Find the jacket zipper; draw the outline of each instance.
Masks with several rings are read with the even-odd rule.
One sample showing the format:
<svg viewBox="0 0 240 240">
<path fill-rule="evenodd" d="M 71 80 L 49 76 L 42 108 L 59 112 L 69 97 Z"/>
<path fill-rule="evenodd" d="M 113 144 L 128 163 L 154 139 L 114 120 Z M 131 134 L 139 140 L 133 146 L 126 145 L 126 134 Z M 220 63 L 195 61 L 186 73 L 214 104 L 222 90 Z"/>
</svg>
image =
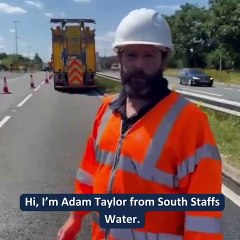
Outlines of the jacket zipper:
<svg viewBox="0 0 240 240">
<path fill-rule="evenodd" d="M 118 167 L 120 154 L 123 141 L 125 137 L 128 133 L 141 119 L 139 119 L 135 124 L 123 134 L 121 133 L 120 138 L 120 140 L 118 142 L 117 149 L 113 166 L 111 172 L 108 186 L 107 191 L 110 195 L 112 192 L 113 183 L 116 175 L 116 174 Z M 110 229 L 106 229 L 105 240 L 109 240 L 109 237 Z M 122 133 L 122 124 L 121 126 L 121 131 Z M 133 238 L 135 239 L 134 235 Z"/>
<path fill-rule="evenodd" d="M 122 145 L 125 135 L 121 135 L 120 139 L 118 143 L 117 150 L 115 157 L 115 159 L 114 164 L 112 168 L 109 182 L 108 187 L 108 193 L 111 194 L 112 192 L 113 183 L 115 178 L 117 169 L 118 167 L 120 156 L 121 149 Z"/>
<path fill-rule="evenodd" d="M 107 191 L 108 193 L 112 193 L 112 190 L 113 184 L 116 174 L 119 162 L 120 154 L 123 140 L 124 140 L 126 133 L 124 134 L 121 133 L 120 140 L 118 142 L 115 158 L 113 166 L 111 172 L 108 185 Z M 110 229 L 107 229 L 106 231 L 105 240 L 108 240 L 109 238 Z M 121 132 L 122 130 L 122 125 L 121 127 Z"/>
</svg>

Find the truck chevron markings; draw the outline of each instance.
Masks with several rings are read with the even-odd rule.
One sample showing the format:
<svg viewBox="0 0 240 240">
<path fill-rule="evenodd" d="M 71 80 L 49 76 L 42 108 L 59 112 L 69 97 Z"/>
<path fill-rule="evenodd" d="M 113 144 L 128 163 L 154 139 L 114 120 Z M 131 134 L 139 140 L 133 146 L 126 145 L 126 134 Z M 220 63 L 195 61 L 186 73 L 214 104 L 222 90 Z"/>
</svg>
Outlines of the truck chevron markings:
<svg viewBox="0 0 240 240">
<path fill-rule="evenodd" d="M 68 66 L 69 72 L 68 71 L 69 82 L 71 85 L 75 83 L 80 83 L 82 86 L 83 82 L 83 78 L 82 65 L 80 61 L 76 59 L 70 61 Z"/>
</svg>

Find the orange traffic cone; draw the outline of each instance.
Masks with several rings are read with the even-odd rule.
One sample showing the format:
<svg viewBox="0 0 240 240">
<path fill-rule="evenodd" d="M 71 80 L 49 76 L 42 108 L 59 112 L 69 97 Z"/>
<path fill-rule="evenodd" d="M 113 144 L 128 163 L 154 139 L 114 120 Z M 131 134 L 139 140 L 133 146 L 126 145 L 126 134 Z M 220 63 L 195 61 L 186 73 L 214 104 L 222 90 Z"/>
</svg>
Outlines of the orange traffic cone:
<svg viewBox="0 0 240 240">
<path fill-rule="evenodd" d="M 45 84 L 49 84 L 48 75 L 46 71 L 46 73 Z"/>
<path fill-rule="evenodd" d="M 10 93 L 8 87 L 6 78 L 4 75 L 4 82 L 2 94 L 11 94 L 11 91 Z"/>
<path fill-rule="evenodd" d="M 30 88 L 35 89 L 35 85 L 33 79 L 33 75 L 31 73 L 30 77 L 31 79 Z"/>
</svg>

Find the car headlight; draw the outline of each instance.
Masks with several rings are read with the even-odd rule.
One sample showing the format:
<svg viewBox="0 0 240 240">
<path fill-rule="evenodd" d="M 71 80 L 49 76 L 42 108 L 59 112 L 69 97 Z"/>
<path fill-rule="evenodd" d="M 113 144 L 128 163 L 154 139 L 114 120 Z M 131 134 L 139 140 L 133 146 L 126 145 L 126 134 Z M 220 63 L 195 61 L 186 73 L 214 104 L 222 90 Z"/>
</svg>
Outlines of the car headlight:
<svg viewBox="0 0 240 240">
<path fill-rule="evenodd" d="M 210 80 L 213 80 L 212 76 L 211 78 L 210 76 Z"/>
</svg>

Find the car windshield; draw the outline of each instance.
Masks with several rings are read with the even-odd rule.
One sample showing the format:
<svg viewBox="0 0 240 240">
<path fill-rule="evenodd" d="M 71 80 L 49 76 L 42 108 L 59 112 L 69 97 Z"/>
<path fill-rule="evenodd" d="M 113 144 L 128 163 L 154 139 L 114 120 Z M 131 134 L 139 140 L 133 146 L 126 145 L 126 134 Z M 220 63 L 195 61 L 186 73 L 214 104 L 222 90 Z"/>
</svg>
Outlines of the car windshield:
<svg viewBox="0 0 240 240">
<path fill-rule="evenodd" d="M 190 72 L 189 70 L 190 74 L 202 74 L 204 73 L 198 70 L 190 70 Z"/>
</svg>

